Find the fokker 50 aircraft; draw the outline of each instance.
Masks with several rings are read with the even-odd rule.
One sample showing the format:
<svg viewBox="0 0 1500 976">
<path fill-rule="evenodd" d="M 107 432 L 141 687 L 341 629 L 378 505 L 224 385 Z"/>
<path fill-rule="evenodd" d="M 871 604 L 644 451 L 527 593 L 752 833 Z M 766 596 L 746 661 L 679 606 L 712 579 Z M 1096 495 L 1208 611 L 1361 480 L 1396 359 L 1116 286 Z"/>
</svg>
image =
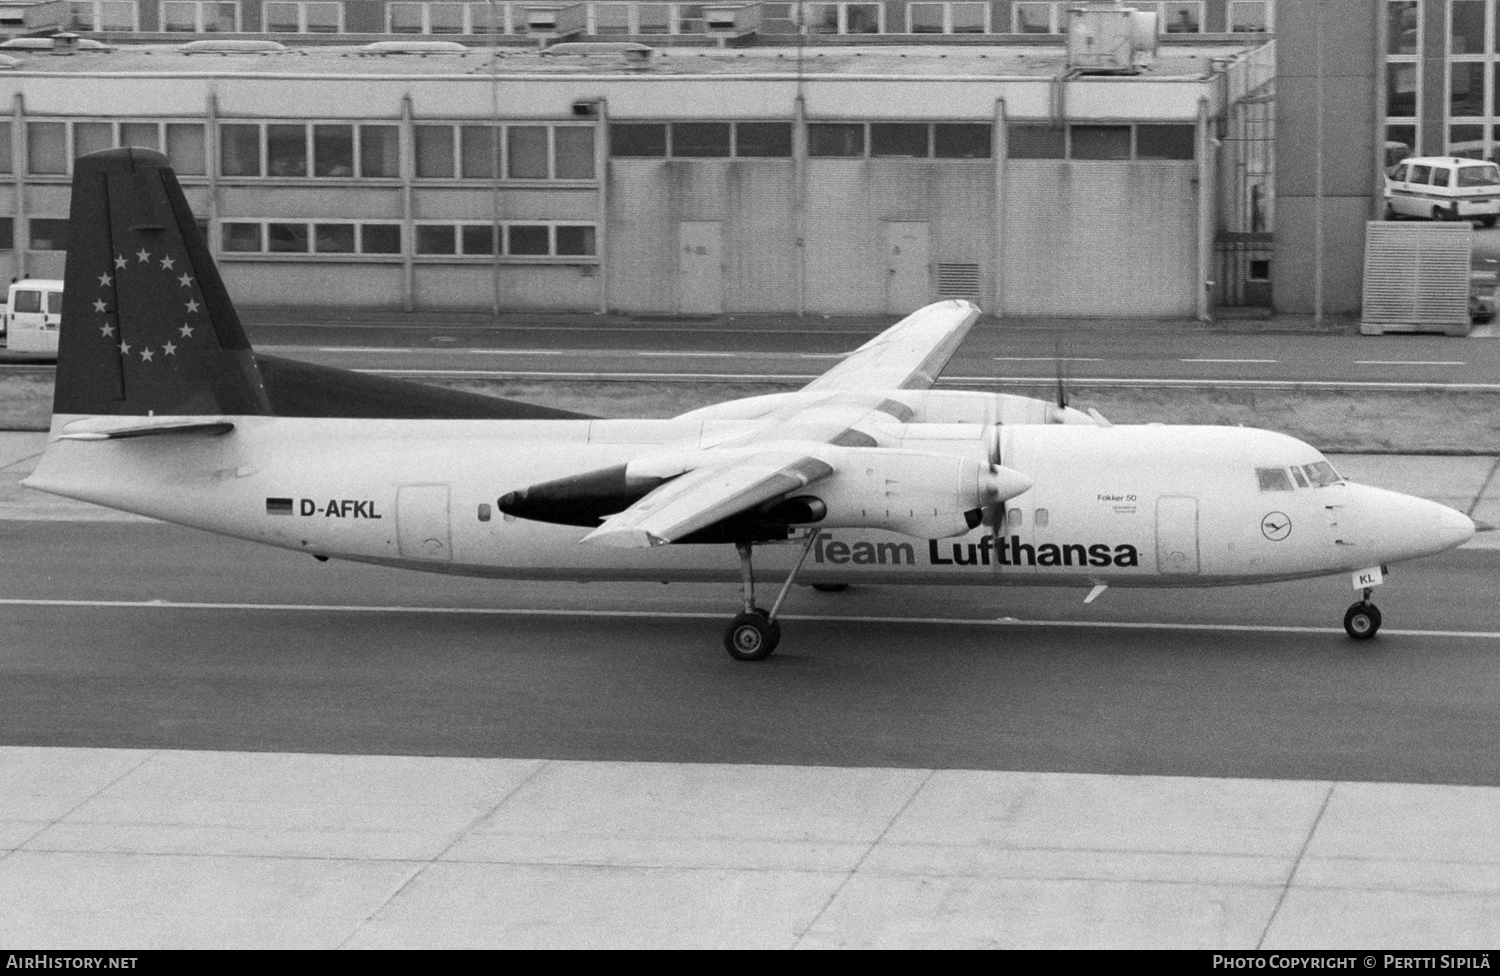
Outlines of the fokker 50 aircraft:
<svg viewBox="0 0 1500 976">
<path fill-rule="evenodd" d="M 1465 515 L 1436 503 L 1344 481 L 1317 450 L 1291 437 L 1252 428 L 1111 425 L 1100 416 L 1021 397 L 930 389 L 980 313 L 966 301 L 942 301 L 908 316 L 800 391 L 735 401 L 664 420 L 603 420 L 254 355 L 166 158 L 142 149 L 121 149 L 87 155 L 76 162 L 54 411 L 48 448 L 27 485 L 45 491 L 312 555 L 428 571 L 500 578 L 743 582 L 744 606 L 728 626 L 724 646 L 739 660 L 763 659 L 779 643 L 778 613 L 794 580 L 830 589 L 851 583 L 1079 586 L 1093 599 L 1108 586 L 1212 587 L 1349 573 L 1361 597 L 1343 618 L 1350 637 L 1371 638 L 1382 621 L 1368 597 L 1390 563 L 1443 552 L 1468 540 L 1475 528 Z M 768 613 L 755 605 L 753 554 L 783 582 Z"/>
</svg>

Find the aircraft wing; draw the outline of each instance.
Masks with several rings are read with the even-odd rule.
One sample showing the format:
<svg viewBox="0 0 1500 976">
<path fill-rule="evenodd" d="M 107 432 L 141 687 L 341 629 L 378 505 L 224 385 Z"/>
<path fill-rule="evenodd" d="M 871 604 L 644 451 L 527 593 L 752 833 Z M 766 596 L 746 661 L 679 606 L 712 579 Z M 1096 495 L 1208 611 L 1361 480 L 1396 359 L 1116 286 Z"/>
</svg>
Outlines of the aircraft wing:
<svg viewBox="0 0 1500 976">
<path fill-rule="evenodd" d="M 815 456 L 788 451 L 769 450 L 747 454 L 736 454 L 721 461 L 698 467 L 660 486 L 623 511 L 609 517 L 582 541 L 602 543 L 622 548 L 643 548 L 671 543 L 708 526 L 832 474 L 833 466 Z"/>
<path fill-rule="evenodd" d="M 904 389 L 927 389 L 932 386 L 981 313 L 980 309 L 970 302 L 954 299 L 931 304 L 913 313 L 847 356 L 842 362 L 808 385 L 805 389 L 865 391 Z"/>
</svg>

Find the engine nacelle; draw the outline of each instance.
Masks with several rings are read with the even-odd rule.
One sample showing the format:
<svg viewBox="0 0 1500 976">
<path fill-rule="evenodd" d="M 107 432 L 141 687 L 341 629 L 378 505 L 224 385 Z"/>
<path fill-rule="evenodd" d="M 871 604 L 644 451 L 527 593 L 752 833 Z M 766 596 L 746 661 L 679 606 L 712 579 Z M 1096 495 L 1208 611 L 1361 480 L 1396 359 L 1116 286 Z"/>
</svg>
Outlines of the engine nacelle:
<svg viewBox="0 0 1500 976">
<path fill-rule="evenodd" d="M 798 493 L 794 499 L 800 510 L 824 515 L 816 524 L 828 527 L 856 527 L 885 529 L 922 538 L 940 538 L 964 534 L 981 523 L 986 506 L 997 505 L 1031 488 L 1032 481 L 1022 473 L 989 462 L 987 457 L 975 454 L 939 454 L 903 450 L 863 449 L 847 451 L 836 473 Z"/>
</svg>

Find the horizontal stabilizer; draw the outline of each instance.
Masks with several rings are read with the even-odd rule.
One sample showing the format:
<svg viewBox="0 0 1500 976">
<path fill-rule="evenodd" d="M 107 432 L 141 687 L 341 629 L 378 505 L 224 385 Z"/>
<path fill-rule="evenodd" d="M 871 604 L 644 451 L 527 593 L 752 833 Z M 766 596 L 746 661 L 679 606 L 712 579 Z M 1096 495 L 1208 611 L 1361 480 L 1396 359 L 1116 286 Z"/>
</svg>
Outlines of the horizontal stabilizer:
<svg viewBox="0 0 1500 976">
<path fill-rule="evenodd" d="M 79 440 L 104 440 L 166 435 L 220 436 L 234 430 L 234 423 L 222 417 L 170 417 L 156 418 L 132 416 L 94 417 L 67 423 L 58 439 Z"/>
</svg>

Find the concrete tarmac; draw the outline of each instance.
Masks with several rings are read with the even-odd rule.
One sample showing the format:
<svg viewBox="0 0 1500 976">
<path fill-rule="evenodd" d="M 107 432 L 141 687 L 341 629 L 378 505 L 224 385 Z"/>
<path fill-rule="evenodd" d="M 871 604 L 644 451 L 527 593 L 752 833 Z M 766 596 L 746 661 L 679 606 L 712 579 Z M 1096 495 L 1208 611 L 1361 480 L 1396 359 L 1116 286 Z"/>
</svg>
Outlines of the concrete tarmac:
<svg viewBox="0 0 1500 976">
<path fill-rule="evenodd" d="M 1500 564 L 1488 532 L 1460 552 L 1398 568 L 1379 595 L 1388 625 L 1372 646 L 1348 643 L 1338 626 L 1347 580 L 1200 592 L 1111 592 L 1087 609 L 1068 591 L 899 588 L 795 596 L 783 650 L 762 666 L 735 665 L 716 645 L 733 587 L 499 585 L 311 561 L 20 490 L 42 437 L 0 435 L 0 593 L 7 620 L 0 662 L 0 911 L 7 943 L 30 948 L 572 946 L 1081 946 L 1483 948 L 1500 943 L 1500 656 L 1500 608 L 1483 599 Z M 1347 476 L 1500 516 L 1495 458 L 1334 457 Z"/>
</svg>

